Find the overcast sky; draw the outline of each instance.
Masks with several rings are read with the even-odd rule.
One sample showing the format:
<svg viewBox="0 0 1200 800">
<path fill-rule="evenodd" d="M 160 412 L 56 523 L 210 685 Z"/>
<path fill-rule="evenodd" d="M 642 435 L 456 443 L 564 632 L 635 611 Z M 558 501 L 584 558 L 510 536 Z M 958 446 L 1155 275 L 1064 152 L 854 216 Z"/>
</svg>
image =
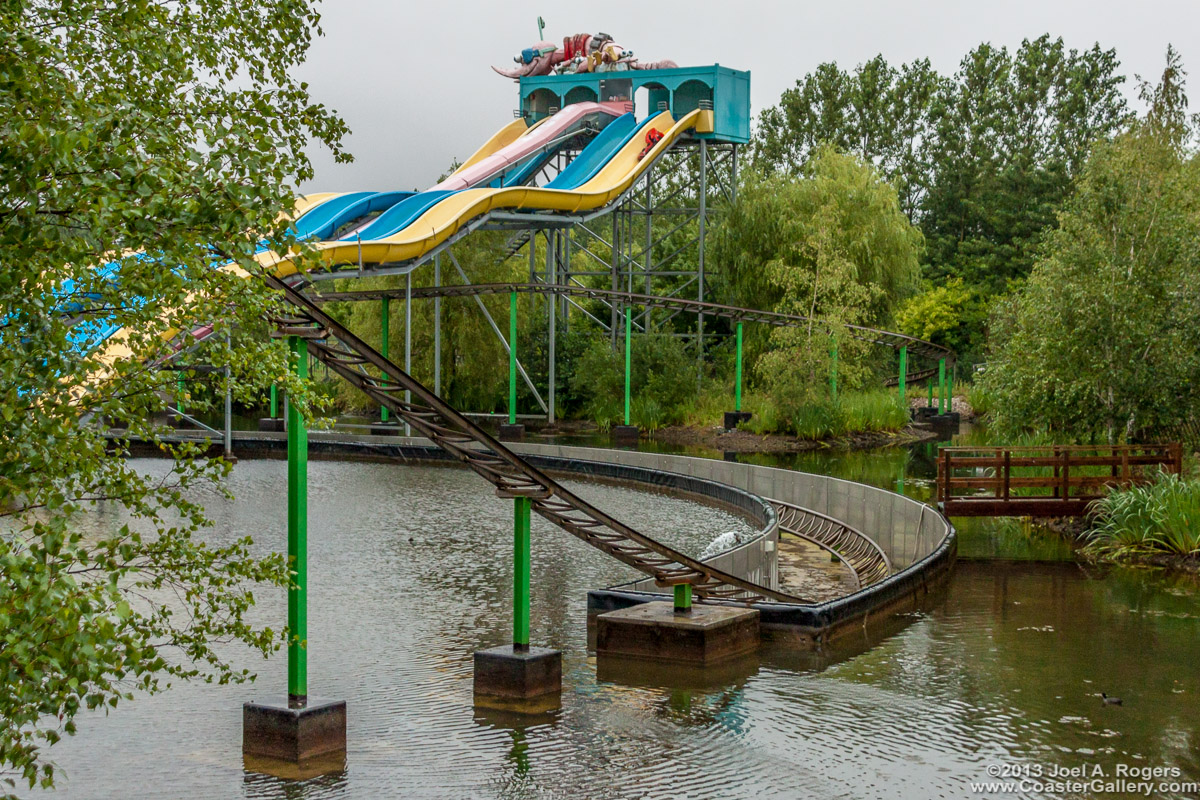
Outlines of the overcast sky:
<svg viewBox="0 0 1200 800">
<path fill-rule="evenodd" d="M 454 158 L 463 160 L 511 117 L 517 102 L 517 84 L 492 72 L 489 65 L 510 66 L 513 54 L 535 42 L 537 15 L 546 19 L 546 39 L 557 42 L 574 33 L 604 31 L 646 60 L 673 59 L 682 66 L 718 63 L 751 72 L 753 114 L 777 102 L 782 91 L 821 62 L 835 61 L 847 70 L 880 53 L 893 65 L 927 56 L 938 71 L 952 74 L 964 53 L 983 41 L 1016 49 L 1022 40 L 1046 33 L 1062 37 L 1069 48 L 1085 49 L 1095 43 L 1116 48 L 1131 100 L 1135 92 L 1134 73 L 1157 79 L 1167 44 L 1173 43 L 1194 75 L 1191 96 L 1200 99 L 1200 1 L 1194 0 L 872 0 L 836 0 L 817 3 L 738 0 L 561 2 L 432 0 L 325 0 L 322 6 L 324 37 L 316 40 L 299 75 L 309 83 L 315 99 L 337 110 L 353 130 L 348 142 L 355 163 L 335 165 L 326 151 L 313 152 L 318 177 L 300 189 L 309 191 L 408 189 L 428 187 Z"/>
</svg>

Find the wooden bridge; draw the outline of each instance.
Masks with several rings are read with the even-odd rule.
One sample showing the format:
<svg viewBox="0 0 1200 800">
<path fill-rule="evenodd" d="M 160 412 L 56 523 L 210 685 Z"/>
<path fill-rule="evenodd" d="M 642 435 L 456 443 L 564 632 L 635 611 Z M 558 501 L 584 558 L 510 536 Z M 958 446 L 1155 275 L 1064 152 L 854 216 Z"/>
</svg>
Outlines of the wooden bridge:
<svg viewBox="0 0 1200 800">
<path fill-rule="evenodd" d="M 1179 475 L 1182 469 L 1182 446 L 1177 443 L 1152 445 L 1099 445 L 1020 447 L 944 447 L 938 453 L 937 503 L 946 516 L 1016 516 L 1051 517 L 1084 515 L 1089 504 L 1103 496 L 1108 487 L 1127 486 L 1148 482 L 1159 470 Z"/>
</svg>

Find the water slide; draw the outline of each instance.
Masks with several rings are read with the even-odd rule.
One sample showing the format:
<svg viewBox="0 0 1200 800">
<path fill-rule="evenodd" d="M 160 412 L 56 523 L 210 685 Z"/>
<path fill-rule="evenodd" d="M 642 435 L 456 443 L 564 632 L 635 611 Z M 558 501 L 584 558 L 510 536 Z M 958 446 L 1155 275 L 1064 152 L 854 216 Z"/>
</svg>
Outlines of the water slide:
<svg viewBox="0 0 1200 800">
<path fill-rule="evenodd" d="M 424 255 L 452 236 L 472 220 L 494 210 L 563 211 L 573 213 L 604 208 L 619 198 L 657 157 L 691 129 L 712 130 L 711 110 L 695 110 L 677 121 L 666 110 L 644 122 L 642 127 L 656 129 L 664 134 L 648 151 L 644 151 L 644 137 L 628 133 L 615 151 L 601 152 L 601 147 L 558 185 L 543 187 L 526 186 L 459 190 L 439 190 L 414 196 L 398 203 L 351 238 L 317 245 L 329 264 L 403 262 Z M 283 277 L 294 273 L 296 268 L 289 258 L 275 259 L 264 253 L 261 263 L 274 267 L 277 275 Z M 615 133 L 604 142 L 609 148 L 619 133 Z"/>
<path fill-rule="evenodd" d="M 572 137 L 581 131 L 590 122 L 598 122 L 602 128 L 613 118 L 619 117 L 623 111 L 624 104 L 584 102 L 567 106 L 556 114 L 543 120 L 507 145 L 491 154 L 478 158 L 469 167 L 465 165 L 437 185 L 431 187 L 431 191 L 455 191 L 470 188 L 489 181 L 509 171 L 518 164 L 551 148 L 555 142 Z"/>
<path fill-rule="evenodd" d="M 566 115 L 556 115 L 530 127 L 523 118 L 504 125 L 440 186 L 468 188 L 492 181 L 515 165 L 528 164 L 506 180 L 506 184 L 527 180 L 530 175 L 529 166 L 538 166 L 557 150 L 557 146 L 592 125 L 604 125 L 620 113 L 611 105 L 588 103 Z M 421 198 L 420 203 L 431 202 L 430 194 L 407 191 L 372 192 L 364 191 L 345 193 L 317 193 L 299 198 L 294 215 L 293 231 L 297 239 L 322 241 L 336 238 L 345 226 L 358 222 L 357 228 L 351 228 L 348 238 L 353 240 L 355 229 L 368 226 L 399 204 L 413 198 Z M 74 328 L 69 341 L 83 352 L 89 352 L 111 340 L 122 328 L 110 319 L 83 319 Z M 112 262 L 97 270 L 101 277 L 116 278 L 118 263 Z M 76 290 L 69 280 L 55 294 L 68 299 Z M 77 312 L 82 305 L 76 300 L 68 300 L 62 304 L 64 313 Z M 450 191 L 433 192 L 433 200 L 448 195 Z M 267 253 L 265 242 L 257 248 L 260 255 Z M 125 351 L 119 342 L 114 342 L 119 353 Z"/>
<path fill-rule="evenodd" d="M 491 154 L 477 158 L 469 169 L 461 169 L 429 190 L 418 193 L 394 205 L 386 212 L 341 236 L 341 241 L 354 242 L 357 254 L 357 242 L 383 239 L 397 234 L 445 199 L 472 186 L 492 180 L 524 161 L 525 165 L 505 177 L 504 187 L 521 186 L 532 177 L 548 157 L 558 150 L 555 145 L 575 135 L 590 123 L 603 125 L 601 132 L 583 151 L 591 151 L 598 140 L 608 145 L 616 134 L 628 130 L 633 118 L 631 113 L 612 118 L 617 113 L 611 104 L 588 103 L 570 105 L 554 116 L 544 119 L 509 144 Z M 616 125 L 616 130 L 606 135 Z"/>
</svg>

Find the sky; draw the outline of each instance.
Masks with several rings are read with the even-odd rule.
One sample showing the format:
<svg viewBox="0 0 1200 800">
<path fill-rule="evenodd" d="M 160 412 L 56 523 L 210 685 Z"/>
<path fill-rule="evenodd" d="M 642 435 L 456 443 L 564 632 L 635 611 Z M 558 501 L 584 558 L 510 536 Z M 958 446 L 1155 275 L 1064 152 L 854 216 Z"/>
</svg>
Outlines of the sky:
<svg viewBox="0 0 1200 800">
<path fill-rule="evenodd" d="M 537 16 L 546 20 L 546 39 L 555 42 L 575 33 L 604 31 L 646 60 L 672 59 L 682 66 L 717 63 L 751 72 L 752 114 L 777 103 L 782 92 L 822 62 L 834 61 L 847 70 L 881 53 L 891 65 L 928 57 L 939 73 L 952 74 L 965 53 L 983 41 L 1015 50 L 1023 40 L 1048 33 L 1080 51 L 1097 44 L 1117 51 L 1131 104 L 1136 96 L 1135 74 L 1157 80 L 1168 43 L 1174 44 L 1195 76 L 1200 76 L 1200 3 L 1196 0 L 911 0 L 838 0 L 822 2 L 640 0 L 606 0 L 597 3 L 464 0 L 325 0 L 320 6 L 324 36 L 316 39 L 297 77 L 309 83 L 314 100 L 336 110 L 353 130 L 347 142 L 356 162 L 337 165 L 324 148 L 311 152 L 317 175 L 301 191 L 420 189 L 432 185 L 454 159 L 463 160 L 512 117 L 517 103 L 517 84 L 492 72 L 490 66 L 512 66 L 512 55 L 537 41 Z"/>
</svg>

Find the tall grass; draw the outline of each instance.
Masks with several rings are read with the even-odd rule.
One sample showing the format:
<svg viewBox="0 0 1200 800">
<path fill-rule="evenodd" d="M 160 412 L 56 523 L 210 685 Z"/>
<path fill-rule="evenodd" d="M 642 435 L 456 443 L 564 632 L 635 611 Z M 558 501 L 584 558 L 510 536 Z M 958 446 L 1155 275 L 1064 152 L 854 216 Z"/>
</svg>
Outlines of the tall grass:
<svg viewBox="0 0 1200 800">
<path fill-rule="evenodd" d="M 1088 551 L 1101 556 L 1115 556 L 1161 552 L 1187 556 L 1200 556 L 1200 481 L 1182 480 L 1176 475 L 1159 474 L 1153 483 L 1123 490 L 1113 491 L 1094 505 L 1095 520 L 1088 534 Z"/>
<path fill-rule="evenodd" d="M 803 404 L 793 407 L 788 414 L 773 405 L 769 410 L 777 429 L 793 433 L 800 439 L 818 440 L 862 433 L 902 430 L 908 421 L 908 411 L 900 405 L 896 393 L 885 390 L 845 393 L 837 400 Z"/>
<path fill-rule="evenodd" d="M 994 394 L 978 384 L 972 383 L 966 389 L 966 400 L 977 417 L 983 417 L 988 415 L 995 409 L 995 399 Z"/>
</svg>

